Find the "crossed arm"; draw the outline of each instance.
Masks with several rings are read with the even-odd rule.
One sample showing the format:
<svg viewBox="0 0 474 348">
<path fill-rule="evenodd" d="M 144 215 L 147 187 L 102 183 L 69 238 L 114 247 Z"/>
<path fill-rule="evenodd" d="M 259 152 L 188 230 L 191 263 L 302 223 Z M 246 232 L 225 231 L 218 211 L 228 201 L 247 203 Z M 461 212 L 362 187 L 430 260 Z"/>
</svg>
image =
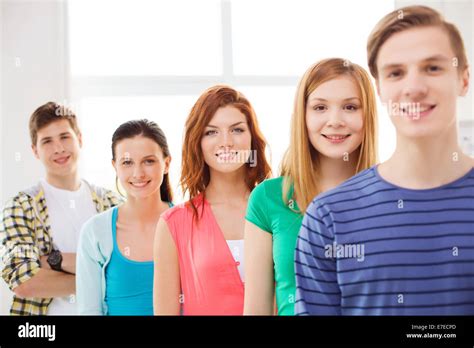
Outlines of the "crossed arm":
<svg viewBox="0 0 474 348">
<path fill-rule="evenodd" d="M 0 225 L 0 244 L 4 247 L 2 277 L 13 292 L 18 296 L 24 298 L 50 298 L 54 297 L 67 296 L 75 293 L 75 275 L 51 270 L 46 261 L 48 256 L 41 254 L 40 250 L 35 240 L 35 231 L 32 222 L 34 217 L 28 216 L 20 201 L 14 201 L 5 207 Z M 67 272 L 75 273 L 75 254 L 71 253 L 63 255 L 63 267 Z"/>
</svg>

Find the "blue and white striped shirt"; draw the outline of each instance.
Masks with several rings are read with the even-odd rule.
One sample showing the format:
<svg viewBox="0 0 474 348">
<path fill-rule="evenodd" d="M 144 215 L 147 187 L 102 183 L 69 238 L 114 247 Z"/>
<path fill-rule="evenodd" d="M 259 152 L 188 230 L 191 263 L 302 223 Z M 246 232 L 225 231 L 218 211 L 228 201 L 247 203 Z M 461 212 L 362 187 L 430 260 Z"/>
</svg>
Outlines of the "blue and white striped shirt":
<svg viewBox="0 0 474 348">
<path fill-rule="evenodd" d="M 297 288 L 295 314 L 301 315 L 474 315 L 474 168 L 467 174 L 451 183 L 433 189 L 415 190 L 401 188 L 387 182 L 379 176 L 375 166 L 360 173 L 336 188 L 319 196 L 310 204 L 304 217 L 295 252 L 295 267 Z"/>
</svg>

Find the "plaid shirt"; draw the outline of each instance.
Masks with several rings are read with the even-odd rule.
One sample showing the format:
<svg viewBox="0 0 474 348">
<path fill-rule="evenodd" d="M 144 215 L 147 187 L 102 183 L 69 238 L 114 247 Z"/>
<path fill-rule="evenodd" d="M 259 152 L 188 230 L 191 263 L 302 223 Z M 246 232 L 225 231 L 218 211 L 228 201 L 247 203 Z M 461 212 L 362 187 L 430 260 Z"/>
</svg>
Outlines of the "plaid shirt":
<svg viewBox="0 0 474 348">
<path fill-rule="evenodd" d="M 44 194 L 43 188 L 39 184 L 29 189 L 21 192 L 6 203 L 0 221 L 0 254 L 3 262 L 2 277 L 12 291 L 18 286 L 32 278 L 40 269 L 40 257 L 51 253 L 53 244 L 51 236 L 48 211 Z M 14 295 L 10 315 L 46 315 L 48 307 L 54 298 L 21 298 Z M 92 194 L 92 198 L 98 213 L 120 204 L 121 200 L 114 192 L 88 184 Z"/>
</svg>

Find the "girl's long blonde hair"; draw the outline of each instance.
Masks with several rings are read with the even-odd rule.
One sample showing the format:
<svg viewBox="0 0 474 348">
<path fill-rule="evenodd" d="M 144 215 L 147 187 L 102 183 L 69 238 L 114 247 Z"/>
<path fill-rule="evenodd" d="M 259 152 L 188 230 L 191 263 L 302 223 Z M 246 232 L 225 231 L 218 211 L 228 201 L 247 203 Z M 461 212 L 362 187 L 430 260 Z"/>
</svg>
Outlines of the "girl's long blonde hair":
<svg viewBox="0 0 474 348">
<path fill-rule="evenodd" d="M 373 166 L 377 160 L 376 137 L 377 119 L 376 102 L 374 89 L 367 72 L 360 66 L 340 58 L 332 58 L 318 61 L 306 71 L 298 85 L 291 122 L 290 144 L 281 163 L 281 174 L 284 178 L 283 191 L 283 199 L 286 205 L 292 200 L 296 200 L 302 215 L 314 197 L 321 193 L 321 189 L 318 184 L 320 178 L 319 155 L 310 142 L 305 120 L 307 101 L 310 94 L 320 85 L 330 80 L 343 76 L 348 76 L 352 78 L 357 86 L 361 99 L 364 118 L 364 130 L 357 163 L 354 174 Z M 290 191 L 293 186 L 293 195 Z"/>
</svg>

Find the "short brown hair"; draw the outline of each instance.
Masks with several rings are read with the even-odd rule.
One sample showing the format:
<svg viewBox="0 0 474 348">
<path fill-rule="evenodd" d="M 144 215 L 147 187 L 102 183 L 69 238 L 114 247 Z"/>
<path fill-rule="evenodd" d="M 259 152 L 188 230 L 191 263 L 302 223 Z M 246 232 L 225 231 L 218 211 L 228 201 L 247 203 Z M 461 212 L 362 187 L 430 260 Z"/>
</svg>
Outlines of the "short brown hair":
<svg viewBox="0 0 474 348">
<path fill-rule="evenodd" d="M 456 26 L 446 21 L 440 13 L 430 7 L 424 6 L 409 6 L 395 10 L 384 17 L 378 22 L 369 36 L 367 45 L 368 63 L 370 71 L 374 78 L 378 79 L 378 74 L 376 60 L 381 47 L 393 34 L 407 30 L 416 27 L 423 27 L 434 26 L 442 28 L 448 35 L 452 47 L 458 61 L 458 68 L 463 72 L 468 66 L 468 62 L 462 38 Z"/>
<path fill-rule="evenodd" d="M 77 121 L 76 116 L 70 109 L 64 106 L 58 104 L 54 102 L 49 102 L 41 106 L 36 109 L 31 116 L 29 122 L 29 129 L 31 141 L 34 146 L 37 142 L 37 134 L 39 130 L 49 125 L 54 122 L 65 119 L 68 121 L 71 127 L 78 136 L 80 132 Z"/>
</svg>

